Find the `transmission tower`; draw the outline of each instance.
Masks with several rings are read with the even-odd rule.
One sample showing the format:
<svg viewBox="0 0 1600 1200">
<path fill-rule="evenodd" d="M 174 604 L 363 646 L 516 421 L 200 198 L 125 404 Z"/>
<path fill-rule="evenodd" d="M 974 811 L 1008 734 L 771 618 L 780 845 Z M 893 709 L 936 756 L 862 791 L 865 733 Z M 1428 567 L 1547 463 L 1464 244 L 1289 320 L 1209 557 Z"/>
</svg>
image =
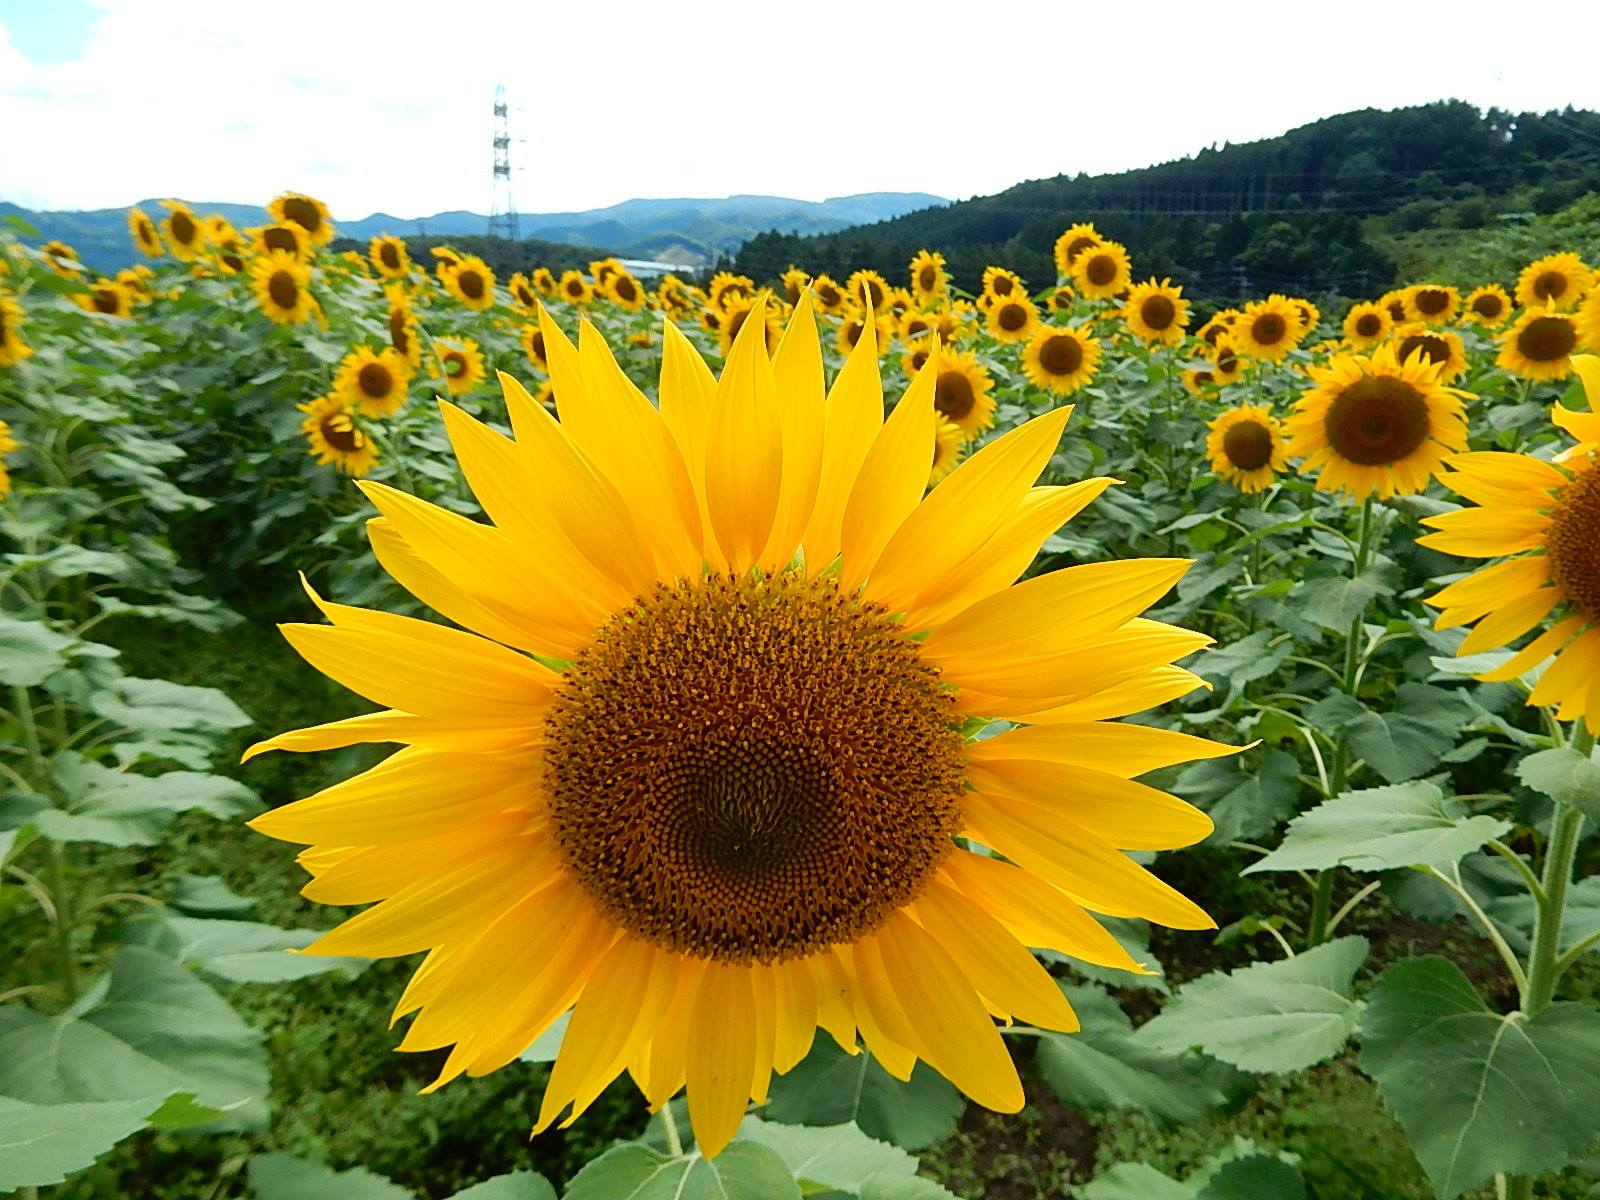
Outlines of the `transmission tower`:
<svg viewBox="0 0 1600 1200">
<path fill-rule="evenodd" d="M 511 141 L 505 87 L 497 84 L 493 96 L 494 131 L 493 144 L 492 195 L 487 227 L 488 236 L 505 238 L 513 242 L 520 242 L 518 218 L 512 195 L 510 152 Z"/>
</svg>

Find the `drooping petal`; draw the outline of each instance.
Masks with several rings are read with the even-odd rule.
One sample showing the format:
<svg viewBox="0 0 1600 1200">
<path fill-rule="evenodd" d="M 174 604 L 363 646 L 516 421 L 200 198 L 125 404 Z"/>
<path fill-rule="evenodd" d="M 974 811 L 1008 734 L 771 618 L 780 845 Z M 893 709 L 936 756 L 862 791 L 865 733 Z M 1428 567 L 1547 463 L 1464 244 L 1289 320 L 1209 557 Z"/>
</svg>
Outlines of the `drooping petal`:
<svg viewBox="0 0 1600 1200">
<path fill-rule="evenodd" d="M 708 962 L 701 980 L 689 1024 L 688 1039 L 692 1049 L 686 1063 L 686 1082 L 690 1118 L 701 1154 L 714 1157 L 730 1142 L 745 1114 L 755 1068 L 756 1036 L 749 971 L 742 967 Z"/>
</svg>

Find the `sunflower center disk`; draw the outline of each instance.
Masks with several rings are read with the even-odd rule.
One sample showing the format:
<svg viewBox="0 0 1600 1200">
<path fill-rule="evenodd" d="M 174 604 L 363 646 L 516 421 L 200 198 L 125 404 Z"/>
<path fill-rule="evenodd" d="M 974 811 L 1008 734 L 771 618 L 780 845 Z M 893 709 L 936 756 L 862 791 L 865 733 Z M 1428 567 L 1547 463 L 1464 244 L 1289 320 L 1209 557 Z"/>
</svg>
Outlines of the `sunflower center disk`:
<svg viewBox="0 0 1600 1200">
<path fill-rule="evenodd" d="M 1356 323 L 1356 331 L 1360 336 L 1369 338 L 1377 336 L 1382 330 L 1381 319 L 1374 314 L 1368 313 L 1361 316 Z"/>
<path fill-rule="evenodd" d="M 1283 340 L 1287 333 L 1287 324 L 1284 318 L 1276 313 L 1268 313 L 1257 317 L 1251 326 L 1251 334 L 1260 345 L 1272 346 Z"/>
<path fill-rule="evenodd" d="M 1238 469 L 1244 471 L 1254 471 L 1266 466 L 1271 460 L 1273 448 L 1272 434 L 1262 424 L 1246 421 L 1231 426 L 1223 436 L 1223 449 L 1230 462 Z"/>
<path fill-rule="evenodd" d="M 1398 357 L 1403 362 L 1413 354 L 1420 351 L 1425 361 L 1434 364 L 1447 363 L 1450 357 L 1450 347 L 1444 339 L 1431 335 L 1411 335 L 1402 340 L 1399 347 Z"/>
<path fill-rule="evenodd" d="M 940 414 L 952 420 L 959 421 L 970 413 L 976 402 L 977 397 L 971 382 L 961 371 L 943 371 L 936 380 L 934 406 Z"/>
<path fill-rule="evenodd" d="M 1572 323 L 1561 317 L 1539 317 L 1528 324 L 1517 337 L 1517 347 L 1528 359 L 1538 362 L 1553 362 L 1570 354 L 1576 345 L 1576 332 Z"/>
<path fill-rule="evenodd" d="M 1054 335 L 1045 340 L 1039 351 L 1039 359 L 1046 371 L 1053 375 L 1062 376 L 1070 375 L 1078 369 L 1083 360 L 1082 348 L 1075 338 L 1064 335 Z"/>
<path fill-rule="evenodd" d="M 1499 299 L 1492 295 L 1484 295 L 1473 302 L 1473 310 L 1481 316 L 1489 318 L 1498 317 L 1501 307 Z"/>
<path fill-rule="evenodd" d="M 1546 271 L 1538 276 L 1533 282 L 1532 289 L 1535 295 L 1542 299 L 1548 300 L 1561 298 L 1567 288 L 1567 277 L 1560 271 Z"/>
<path fill-rule="evenodd" d="M 297 303 L 299 296 L 299 286 L 291 275 L 283 271 L 278 271 L 271 276 L 268 283 L 268 293 L 274 304 L 283 309 L 293 309 Z"/>
<path fill-rule="evenodd" d="M 1391 377 L 1367 377 L 1344 389 L 1328 408 L 1323 422 L 1328 442 L 1339 455 L 1349 461 L 1366 466 L 1388 465 L 1406 458 L 1427 440 L 1430 430 L 1428 409 L 1420 393 L 1408 383 Z"/>
<path fill-rule="evenodd" d="M 567 670 L 546 724 L 545 781 L 555 839 L 568 866 L 602 912 L 622 929 L 673 952 L 738 964 L 789 960 L 865 935 L 920 892 L 952 847 L 962 823 L 963 742 L 950 714 L 951 693 L 887 613 L 842 594 L 834 583 L 786 573 L 757 581 L 718 576 L 661 587 L 600 627 L 594 644 Z"/>
<path fill-rule="evenodd" d="M 1435 289 L 1422 289 L 1416 295 L 1416 304 L 1419 311 L 1429 315 L 1436 315 L 1447 310 L 1449 303 L 1448 293 Z"/>
<path fill-rule="evenodd" d="M 1600 470 L 1591 469 L 1581 473 L 1564 487 L 1557 498 L 1547 543 L 1547 552 L 1553 577 L 1571 599 L 1573 604 L 1591 622 L 1600 622 Z"/>
<path fill-rule="evenodd" d="M 1171 326 L 1176 317 L 1176 309 L 1173 303 L 1168 297 L 1161 295 L 1147 297 L 1143 302 L 1140 311 L 1143 322 L 1153 330 L 1162 331 Z"/>
<path fill-rule="evenodd" d="M 387 368 L 380 363 L 371 362 L 363 365 L 358 372 L 358 384 L 362 392 L 369 397 L 377 399 L 387 397 L 393 385 L 392 378 Z"/>
<path fill-rule="evenodd" d="M 286 200 L 283 206 L 283 211 L 286 218 L 298 224 L 309 232 L 315 233 L 321 225 L 321 217 L 315 205 L 308 200 L 296 197 Z"/>
</svg>

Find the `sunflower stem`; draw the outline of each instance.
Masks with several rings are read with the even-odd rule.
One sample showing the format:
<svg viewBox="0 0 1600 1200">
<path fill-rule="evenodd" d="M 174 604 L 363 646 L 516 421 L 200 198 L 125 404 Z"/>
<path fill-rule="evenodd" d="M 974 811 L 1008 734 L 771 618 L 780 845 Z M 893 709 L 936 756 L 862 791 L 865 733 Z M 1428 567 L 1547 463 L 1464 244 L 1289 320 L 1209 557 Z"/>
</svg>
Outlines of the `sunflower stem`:
<svg viewBox="0 0 1600 1200">
<path fill-rule="evenodd" d="M 678 1127 L 669 1102 L 661 1107 L 659 1112 L 669 1152 L 674 1157 L 680 1157 L 684 1153 Z"/>
<path fill-rule="evenodd" d="M 1557 969 L 1559 946 L 1565 914 L 1565 905 L 1584 816 L 1579 809 L 1558 801 L 1542 879 L 1543 896 L 1537 899 L 1537 918 L 1532 948 L 1529 956 L 1526 985 L 1521 994 L 1521 1007 L 1531 1018 L 1551 1002 L 1560 973 Z M 1592 755 L 1596 739 L 1581 717 L 1574 725 L 1569 746 L 1586 758 Z"/>
</svg>

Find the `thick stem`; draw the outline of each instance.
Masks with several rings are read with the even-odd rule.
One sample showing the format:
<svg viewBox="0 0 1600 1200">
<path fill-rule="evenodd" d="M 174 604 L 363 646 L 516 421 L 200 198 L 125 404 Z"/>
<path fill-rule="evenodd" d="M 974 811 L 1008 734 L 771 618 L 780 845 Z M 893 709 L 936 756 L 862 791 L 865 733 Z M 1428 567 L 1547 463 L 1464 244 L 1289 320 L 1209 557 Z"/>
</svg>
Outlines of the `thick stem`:
<svg viewBox="0 0 1600 1200">
<path fill-rule="evenodd" d="M 1521 999 L 1521 1009 L 1531 1017 L 1551 1002 L 1558 977 L 1556 966 L 1565 913 L 1565 904 L 1584 816 L 1578 809 L 1564 803 L 1558 803 L 1543 873 L 1543 896 L 1537 903 L 1537 919 L 1527 975 L 1527 984 Z M 1571 748 L 1586 757 L 1592 755 L 1595 738 L 1581 719 L 1575 724 L 1570 742 Z"/>
<path fill-rule="evenodd" d="M 683 1148 L 675 1117 L 672 1115 L 670 1101 L 661 1107 L 659 1111 L 669 1152 L 674 1158 L 683 1155 Z"/>
</svg>

